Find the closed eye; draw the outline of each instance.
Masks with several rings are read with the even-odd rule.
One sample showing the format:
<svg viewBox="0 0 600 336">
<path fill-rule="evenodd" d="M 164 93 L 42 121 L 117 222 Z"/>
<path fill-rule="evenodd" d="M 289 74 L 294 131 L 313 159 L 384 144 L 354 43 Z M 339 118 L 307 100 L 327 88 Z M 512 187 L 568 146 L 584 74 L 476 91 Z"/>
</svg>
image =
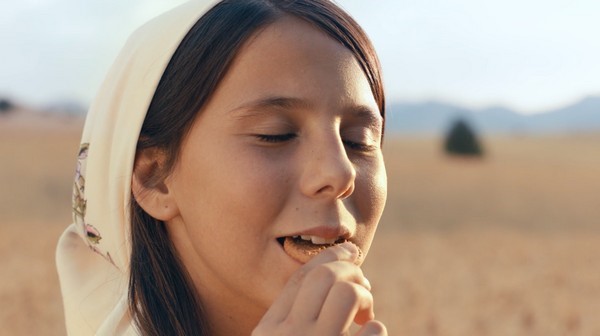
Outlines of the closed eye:
<svg viewBox="0 0 600 336">
<path fill-rule="evenodd" d="M 258 138 L 261 142 L 262 141 L 270 143 L 276 143 L 285 142 L 293 139 L 297 137 L 298 136 L 294 133 L 288 133 L 284 134 L 255 134 L 254 136 Z"/>
<path fill-rule="evenodd" d="M 379 147 L 372 145 L 368 145 L 363 143 L 350 141 L 345 140 L 344 142 L 345 146 L 346 146 L 351 149 L 360 152 L 370 152 L 374 151 Z"/>
</svg>

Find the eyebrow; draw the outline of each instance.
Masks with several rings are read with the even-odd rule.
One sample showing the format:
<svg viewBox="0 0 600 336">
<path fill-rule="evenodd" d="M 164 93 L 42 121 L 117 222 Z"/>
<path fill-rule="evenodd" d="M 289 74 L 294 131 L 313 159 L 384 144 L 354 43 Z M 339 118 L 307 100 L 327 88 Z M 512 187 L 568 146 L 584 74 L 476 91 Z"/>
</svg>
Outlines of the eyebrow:
<svg viewBox="0 0 600 336">
<path fill-rule="evenodd" d="M 308 101 L 300 98 L 280 96 L 275 96 L 255 100 L 241 105 L 229 111 L 233 118 L 240 119 L 245 119 L 258 116 L 270 111 L 274 112 L 277 111 L 299 109 L 310 109 L 313 105 Z M 352 105 L 344 108 L 344 111 L 353 117 L 373 126 L 381 126 L 383 123 L 383 118 L 380 113 L 365 105 Z"/>
<path fill-rule="evenodd" d="M 289 110 L 303 108 L 303 109 L 310 108 L 311 105 L 306 101 L 300 98 L 276 96 L 274 97 L 270 97 L 258 99 L 241 105 L 229 111 L 229 114 L 236 119 L 244 119 L 262 114 L 266 111 Z"/>
<path fill-rule="evenodd" d="M 348 109 L 351 115 L 355 118 L 361 121 L 370 126 L 374 126 L 379 128 L 383 128 L 384 118 L 379 111 L 374 111 L 370 107 L 362 105 L 353 105 Z"/>
</svg>

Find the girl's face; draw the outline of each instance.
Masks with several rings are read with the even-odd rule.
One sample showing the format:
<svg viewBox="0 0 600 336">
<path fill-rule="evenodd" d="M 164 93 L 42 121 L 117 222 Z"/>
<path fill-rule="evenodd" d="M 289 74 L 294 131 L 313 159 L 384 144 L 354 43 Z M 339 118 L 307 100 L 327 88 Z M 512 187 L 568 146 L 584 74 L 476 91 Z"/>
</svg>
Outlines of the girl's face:
<svg viewBox="0 0 600 336">
<path fill-rule="evenodd" d="M 386 197 L 386 177 L 381 147 L 383 121 L 366 77 L 351 52 L 338 42 L 304 21 L 287 17 L 268 26 L 248 41 L 240 51 L 218 88 L 196 119 L 182 146 L 180 158 L 167 182 L 167 187 L 177 206 L 177 213 L 167 224 L 169 234 L 210 315 L 216 305 L 229 306 L 227 311 L 238 310 L 259 316 L 270 306 L 293 272 L 302 264 L 286 253 L 281 243 L 283 238 L 301 235 L 327 240 L 348 239 L 367 253 L 383 209 Z"/>
</svg>

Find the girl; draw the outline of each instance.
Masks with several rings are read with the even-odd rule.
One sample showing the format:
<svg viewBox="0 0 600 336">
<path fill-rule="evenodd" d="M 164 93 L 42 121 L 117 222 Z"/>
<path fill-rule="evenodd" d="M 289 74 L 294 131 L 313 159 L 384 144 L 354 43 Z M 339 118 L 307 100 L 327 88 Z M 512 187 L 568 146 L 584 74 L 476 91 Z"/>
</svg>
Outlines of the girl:
<svg viewBox="0 0 600 336">
<path fill-rule="evenodd" d="M 328 0 L 225 0 L 218 2 L 191 1 L 146 24 L 132 36 L 115 62 L 88 113 L 79 154 L 73 197 L 74 222 L 59 240 L 57 259 L 69 335 L 349 335 L 352 322 L 358 324 L 356 335 L 386 335 L 384 324 L 375 320 L 369 282 L 359 268 L 371 244 L 386 199 L 386 178 L 381 149 L 384 120 L 384 97 L 379 64 L 370 41 L 354 20 Z"/>
</svg>

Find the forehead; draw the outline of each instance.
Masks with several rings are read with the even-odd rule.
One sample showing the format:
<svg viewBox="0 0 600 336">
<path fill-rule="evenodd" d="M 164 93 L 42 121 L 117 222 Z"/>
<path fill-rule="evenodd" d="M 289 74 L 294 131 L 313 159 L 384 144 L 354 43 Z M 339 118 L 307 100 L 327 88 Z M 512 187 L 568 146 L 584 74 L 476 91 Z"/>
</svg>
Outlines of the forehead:
<svg viewBox="0 0 600 336">
<path fill-rule="evenodd" d="M 269 96 L 283 96 L 309 98 L 322 97 L 326 91 L 332 98 L 359 101 L 361 105 L 376 105 L 367 79 L 353 53 L 340 42 L 313 25 L 301 19 L 290 16 L 284 16 L 260 30 L 249 39 L 238 52 L 215 94 L 219 96 L 220 91 L 226 90 L 235 93 L 235 100 L 241 96 L 254 96 L 258 98 Z M 337 90 L 330 90 L 333 86 Z"/>
<path fill-rule="evenodd" d="M 332 53 L 339 57 L 345 57 L 353 58 L 352 53 L 339 41 L 328 34 L 315 24 L 290 15 L 283 15 L 273 22 L 259 30 L 245 43 L 244 47 L 240 50 L 240 54 L 256 52 L 261 50 L 268 51 L 275 57 L 283 52 L 293 50 L 294 52 L 303 51 L 310 51 L 314 49 L 322 50 L 324 54 Z M 310 46 L 309 50 L 305 50 L 307 46 Z M 280 46 L 286 46 L 283 48 L 276 48 Z"/>
</svg>

